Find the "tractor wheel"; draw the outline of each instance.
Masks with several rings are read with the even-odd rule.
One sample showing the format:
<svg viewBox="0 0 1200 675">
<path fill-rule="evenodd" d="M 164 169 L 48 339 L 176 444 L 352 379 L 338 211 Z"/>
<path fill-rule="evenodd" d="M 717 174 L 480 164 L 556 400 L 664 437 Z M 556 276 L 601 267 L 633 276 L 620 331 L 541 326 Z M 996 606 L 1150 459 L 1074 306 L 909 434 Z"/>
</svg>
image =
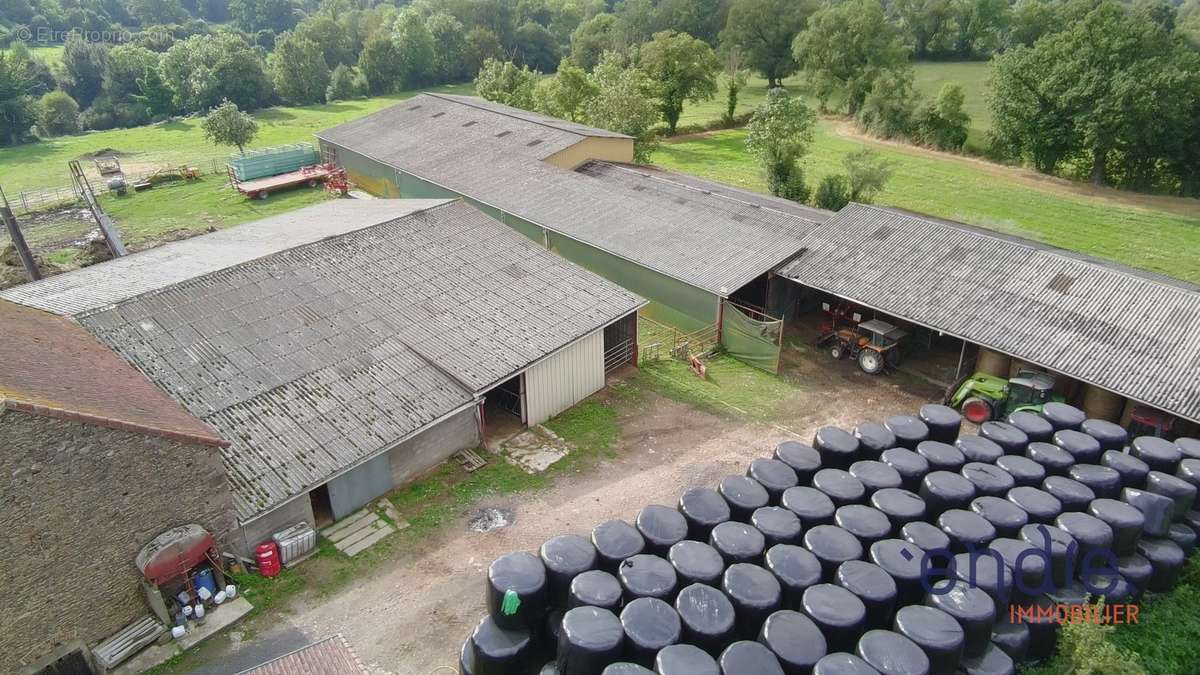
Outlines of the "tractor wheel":
<svg viewBox="0 0 1200 675">
<path fill-rule="evenodd" d="M 835 342 L 830 349 L 830 354 L 833 359 L 840 360 L 847 356 L 847 350 L 845 346 L 839 342 Z"/>
<path fill-rule="evenodd" d="M 969 421 L 976 424 L 981 424 L 994 418 L 994 411 L 992 403 L 986 399 L 972 396 L 966 399 L 961 406 L 963 416 Z"/>
<path fill-rule="evenodd" d="M 880 374 L 885 369 L 885 359 L 882 353 L 869 349 L 863 349 L 858 356 L 858 364 L 861 370 L 868 374 L 875 375 Z"/>
</svg>

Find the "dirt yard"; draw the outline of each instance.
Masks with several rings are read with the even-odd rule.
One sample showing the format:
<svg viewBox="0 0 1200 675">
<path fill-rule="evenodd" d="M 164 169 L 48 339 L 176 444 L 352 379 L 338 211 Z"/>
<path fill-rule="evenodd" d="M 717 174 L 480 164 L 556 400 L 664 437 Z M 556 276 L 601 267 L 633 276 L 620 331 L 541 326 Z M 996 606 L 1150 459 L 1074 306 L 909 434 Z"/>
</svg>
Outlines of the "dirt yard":
<svg viewBox="0 0 1200 675">
<path fill-rule="evenodd" d="M 615 457 L 587 472 L 558 477 L 553 487 L 540 492 L 490 500 L 477 505 L 510 509 L 514 517 L 511 526 L 485 533 L 469 532 L 465 516 L 441 534 L 428 539 L 420 551 L 407 551 L 328 597 L 295 601 L 284 611 L 261 616 L 203 651 L 206 666 L 178 668 L 180 672 L 207 673 L 234 672 L 333 633 L 342 633 L 372 673 L 424 675 L 457 672 L 457 650 L 484 612 L 484 576 L 488 564 L 499 555 L 515 550 L 536 550 L 544 540 L 561 533 L 587 534 L 594 525 L 612 518 L 633 519 L 640 508 L 651 503 L 674 505 L 682 492 L 693 486 L 713 485 L 726 474 L 743 472 L 750 459 L 769 455 L 775 444 L 789 437 L 783 426 L 807 439 L 823 424 L 852 428 L 857 422 L 902 413 L 912 413 L 937 392 L 917 385 L 900 386 L 895 379 L 872 378 L 841 364 L 794 359 L 788 376 L 796 385 L 778 425 L 745 423 L 714 415 L 644 390 L 632 404 L 602 393 L 618 411 L 622 432 Z"/>
</svg>

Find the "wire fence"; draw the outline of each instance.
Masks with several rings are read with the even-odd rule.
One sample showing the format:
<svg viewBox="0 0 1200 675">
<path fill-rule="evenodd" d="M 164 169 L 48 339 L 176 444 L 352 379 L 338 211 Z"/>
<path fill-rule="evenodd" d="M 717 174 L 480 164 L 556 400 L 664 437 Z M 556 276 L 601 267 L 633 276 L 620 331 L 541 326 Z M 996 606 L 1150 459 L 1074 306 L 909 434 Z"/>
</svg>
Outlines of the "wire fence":
<svg viewBox="0 0 1200 675">
<path fill-rule="evenodd" d="M 692 356 L 703 356 L 709 354 L 717 347 L 719 335 L 718 326 L 714 324 L 691 332 L 683 331 L 679 329 L 653 320 L 639 313 L 638 320 L 639 363 L 671 358 L 686 361 Z"/>
</svg>

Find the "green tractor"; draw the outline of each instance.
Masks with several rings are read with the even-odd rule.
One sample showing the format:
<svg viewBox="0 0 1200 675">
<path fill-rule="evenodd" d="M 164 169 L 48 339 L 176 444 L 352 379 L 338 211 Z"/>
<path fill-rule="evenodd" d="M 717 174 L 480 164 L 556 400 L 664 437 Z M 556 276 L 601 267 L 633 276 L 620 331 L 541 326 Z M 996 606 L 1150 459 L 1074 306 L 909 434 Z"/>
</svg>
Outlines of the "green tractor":
<svg viewBox="0 0 1200 675">
<path fill-rule="evenodd" d="M 946 399 L 946 405 L 961 409 L 963 415 L 968 421 L 978 424 L 995 419 L 1006 419 L 1012 412 L 1024 410 L 1039 412 L 1046 403 L 1064 399 L 1053 394 L 1056 379 L 1048 373 L 1030 370 L 1020 370 L 1015 377 L 1007 379 L 980 372 L 975 373 L 951 388 Z"/>
</svg>

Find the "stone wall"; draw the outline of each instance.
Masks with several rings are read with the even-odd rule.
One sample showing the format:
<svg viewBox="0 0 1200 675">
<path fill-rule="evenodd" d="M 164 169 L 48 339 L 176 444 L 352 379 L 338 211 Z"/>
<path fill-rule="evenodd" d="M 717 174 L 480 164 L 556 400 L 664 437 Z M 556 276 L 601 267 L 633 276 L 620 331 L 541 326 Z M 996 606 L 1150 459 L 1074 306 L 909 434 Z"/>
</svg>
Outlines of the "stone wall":
<svg viewBox="0 0 1200 675">
<path fill-rule="evenodd" d="M 77 640 L 90 644 L 108 637 L 138 617 L 148 614 L 133 558 L 141 547 L 167 527 L 196 521 L 218 535 L 233 526 L 232 502 L 218 448 L 0 409 L 0 600 L 0 672 L 10 672 L 37 660 L 58 645 Z"/>
</svg>

